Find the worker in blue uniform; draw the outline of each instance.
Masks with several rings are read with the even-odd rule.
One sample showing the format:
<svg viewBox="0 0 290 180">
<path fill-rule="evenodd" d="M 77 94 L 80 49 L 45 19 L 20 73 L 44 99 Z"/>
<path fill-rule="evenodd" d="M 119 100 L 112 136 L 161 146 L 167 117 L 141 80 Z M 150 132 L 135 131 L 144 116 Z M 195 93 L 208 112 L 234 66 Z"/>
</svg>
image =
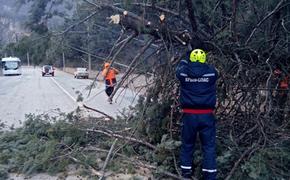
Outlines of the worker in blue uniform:
<svg viewBox="0 0 290 180">
<path fill-rule="evenodd" d="M 180 102 L 183 112 L 182 125 L 182 135 L 181 133 L 182 143 L 180 156 L 182 175 L 184 179 L 190 179 L 193 172 L 192 166 L 194 150 L 196 139 L 198 132 L 201 142 L 203 155 L 202 170 L 204 179 L 208 180 L 212 180 L 216 179 L 217 170 L 216 163 L 216 150 L 215 146 L 216 136 L 216 120 L 214 115 L 214 111 L 216 103 L 216 89 L 217 71 L 213 66 L 206 64 L 206 53 L 200 49 L 195 49 L 190 54 L 189 59 L 181 60 L 176 71 L 176 75 L 180 83 Z"/>
</svg>

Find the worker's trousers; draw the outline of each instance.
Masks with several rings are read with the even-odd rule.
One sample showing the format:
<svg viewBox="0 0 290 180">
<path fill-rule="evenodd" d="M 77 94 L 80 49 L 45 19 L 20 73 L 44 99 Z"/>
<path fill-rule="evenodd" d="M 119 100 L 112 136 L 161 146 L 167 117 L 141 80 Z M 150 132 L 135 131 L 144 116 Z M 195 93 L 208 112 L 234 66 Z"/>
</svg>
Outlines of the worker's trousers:
<svg viewBox="0 0 290 180">
<path fill-rule="evenodd" d="M 105 91 L 108 97 L 110 97 L 114 90 L 114 87 L 106 86 Z"/>
<path fill-rule="evenodd" d="M 181 168 L 183 172 L 192 171 L 192 166 L 194 150 L 196 139 L 197 133 L 199 133 L 200 140 L 202 145 L 203 159 L 202 166 L 202 170 L 204 179 L 208 180 L 212 180 L 216 179 L 216 172 L 217 174 L 216 165 L 216 161 L 215 138 L 216 133 L 215 122 L 215 118 L 213 114 L 192 114 L 184 113 L 182 120 L 183 121 L 182 134 L 182 143 L 180 156 L 181 160 Z"/>
<path fill-rule="evenodd" d="M 105 80 L 105 84 L 106 88 L 105 86 L 105 91 L 108 97 L 109 96 L 110 97 L 114 90 L 114 86 L 116 85 L 116 79 L 114 78 L 112 79 L 107 79 Z"/>
</svg>

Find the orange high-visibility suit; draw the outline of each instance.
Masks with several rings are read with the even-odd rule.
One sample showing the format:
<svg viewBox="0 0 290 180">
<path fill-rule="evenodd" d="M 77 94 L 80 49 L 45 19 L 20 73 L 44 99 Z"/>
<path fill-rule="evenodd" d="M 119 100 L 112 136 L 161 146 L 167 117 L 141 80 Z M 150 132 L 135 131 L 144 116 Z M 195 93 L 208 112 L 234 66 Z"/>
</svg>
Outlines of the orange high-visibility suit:
<svg viewBox="0 0 290 180">
<path fill-rule="evenodd" d="M 119 72 L 117 69 L 111 67 L 110 69 L 109 66 L 110 68 L 110 64 L 109 63 L 105 63 L 104 68 L 102 72 L 102 74 L 105 80 L 106 89 L 106 93 L 109 97 L 111 95 L 117 82 L 116 79 L 116 75 L 120 73 Z"/>
</svg>

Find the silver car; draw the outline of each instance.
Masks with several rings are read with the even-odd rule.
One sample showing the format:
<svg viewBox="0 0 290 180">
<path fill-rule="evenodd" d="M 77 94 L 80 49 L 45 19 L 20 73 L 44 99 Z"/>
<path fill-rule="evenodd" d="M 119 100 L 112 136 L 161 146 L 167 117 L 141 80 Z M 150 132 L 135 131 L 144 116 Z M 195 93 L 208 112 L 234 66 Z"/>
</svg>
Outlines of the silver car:
<svg viewBox="0 0 290 180">
<path fill-rule="evenodd" d="M 83 77 L 81 78 L 88 79 L 89 77 L 89 71 L 88 73 L 87 68 L 76 68 L 76 71 L 74 73 L 74 78 L 78 78 L 76 79 Z"/>
</svg>

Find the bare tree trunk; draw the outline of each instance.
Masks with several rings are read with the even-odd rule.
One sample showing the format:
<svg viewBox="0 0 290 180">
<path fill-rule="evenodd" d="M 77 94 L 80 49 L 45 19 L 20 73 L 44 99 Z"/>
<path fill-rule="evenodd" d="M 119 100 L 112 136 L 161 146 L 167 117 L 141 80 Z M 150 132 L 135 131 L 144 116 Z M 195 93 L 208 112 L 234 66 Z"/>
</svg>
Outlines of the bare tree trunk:
<svg viewBox="0 0 290 180">
<path fill-rule="evenodd" d="M 197 24 L 194 11 L 193 6 L 192 0 L 186 0 L 187 7 L 188 11 L 188 15 L 191 25 L 193 33 L 197 32 Z"/>
<path fill-rule="evenodd" d="M 233 0 L 232 3 L 232 11 L 231 26 L 231 30 L 232 36 L 234 41 L 238 41 L 236 31 L 236 18 L 237 10 L 238 0 Z"/>
</svg>

